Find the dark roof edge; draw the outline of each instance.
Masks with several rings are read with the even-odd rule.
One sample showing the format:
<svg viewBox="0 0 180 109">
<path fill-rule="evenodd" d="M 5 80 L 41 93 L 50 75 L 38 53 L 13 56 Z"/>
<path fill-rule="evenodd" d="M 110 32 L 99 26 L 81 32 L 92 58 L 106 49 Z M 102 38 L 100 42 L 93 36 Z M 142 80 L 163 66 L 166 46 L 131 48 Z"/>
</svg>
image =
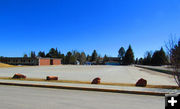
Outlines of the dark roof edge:
<svg viewBox="0 0 180 109">
<path fill-rule="evenodd" d="M 36 59 L 34 58 L 39 59 L 62 59 L 60 58 L 55 58 L 43 57 L 33 57 L 35 58 L 29 57 L 0 57 L 1 58 L 6 58 L 15 59 L 16 58 L 21 59 L 19 58 L 24 59 L 22 58 L 29 59 Z"/>
</svg>

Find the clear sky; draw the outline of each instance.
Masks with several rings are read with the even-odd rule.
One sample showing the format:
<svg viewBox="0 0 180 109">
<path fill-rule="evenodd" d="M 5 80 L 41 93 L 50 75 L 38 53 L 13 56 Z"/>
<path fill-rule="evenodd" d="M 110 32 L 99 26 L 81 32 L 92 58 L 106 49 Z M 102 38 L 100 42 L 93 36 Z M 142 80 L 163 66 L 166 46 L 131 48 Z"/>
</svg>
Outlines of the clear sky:
<svg viewBox="0 0 180 109">
<path fill-rule="evenodd" d="M 178 38 L 180 35 L 180 0 L 0 0 L 0 56 L 21 56 L 25 53 L 29 54 L 31 50 L 37 52 L 41 50 L 47 52 L 51 47 L 58 48 L 63 53 L 73 50 L 84 51 L 90 55 L 95 48 L 102 57 L 105 53 L 109 56 L 117 56 L 119 48 L 122 46 L 127 49 L 130 43 L 136 57 L 143 57 L 145 52 L 151 50 L 156 50 L 165 45 L 165 41 L 169 40 L 170 34 L 175 34 Z"/>
</svg>

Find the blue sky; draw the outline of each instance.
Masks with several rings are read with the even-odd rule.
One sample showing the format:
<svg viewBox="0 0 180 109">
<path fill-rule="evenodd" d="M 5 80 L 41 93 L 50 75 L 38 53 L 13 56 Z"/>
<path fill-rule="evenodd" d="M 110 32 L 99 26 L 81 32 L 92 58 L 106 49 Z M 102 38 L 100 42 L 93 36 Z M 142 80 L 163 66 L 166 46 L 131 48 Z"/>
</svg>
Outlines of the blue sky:
<svg viewBox="0 0 180 109">
<path fill-rule="evenodd" d="M 0 56 L 21 56 L 25 53 L 29 54 L 31 50 L 37 52 L 41 50 L 47 52 L 51 47 L 58 48 L 63 53 L 73 50 L 84 51 L 90 55 L 95 48 L 102 57 L 105 53 L 109 56 L 117 56 L 119 48 L 122 46 L 127 49 L 130 43 L 136 57 L 143 57 L 145 52 L 151 50 L 156 50 L 165 45 L 165 41 L 169 40 L 170 34 L 176 35 L 176 38 L 180 36 L 180 0 L 0 0 Z"/>
</svg>

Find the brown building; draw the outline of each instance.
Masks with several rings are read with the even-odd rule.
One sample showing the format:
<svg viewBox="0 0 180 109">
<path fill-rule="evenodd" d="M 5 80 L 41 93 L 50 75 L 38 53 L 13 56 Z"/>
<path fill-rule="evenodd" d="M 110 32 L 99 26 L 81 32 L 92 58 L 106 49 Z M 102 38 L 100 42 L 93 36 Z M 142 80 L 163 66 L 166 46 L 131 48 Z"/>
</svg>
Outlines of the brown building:
<svg viewBox="0 0 180 109">
<path fill-rule="evenodd" d="M 22 57 L 0 57 L 0 62 L 13 65 L 40 65 L 38 66 L 45 65 L 61 65 L 61 59 L 55 58 L 36 58 Z"/>
</svg>

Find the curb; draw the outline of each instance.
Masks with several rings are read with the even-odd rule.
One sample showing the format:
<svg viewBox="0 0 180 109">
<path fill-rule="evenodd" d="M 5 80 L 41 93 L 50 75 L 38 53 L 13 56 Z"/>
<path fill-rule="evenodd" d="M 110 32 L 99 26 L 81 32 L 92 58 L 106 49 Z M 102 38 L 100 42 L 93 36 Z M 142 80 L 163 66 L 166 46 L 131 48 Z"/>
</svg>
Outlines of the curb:
<svg viewBox="0 0 180 109">
<path fill-rule="evenodd" d="M 145 95 L 161 96 L 166 96 L 164 95 L 168 93 L 165 93 L 151 92 L 135 91 L 120 90 L 112 89 L 108 89 L 92 88 L 80 87 L 66 86 L 62 86 L 48 85 L 32 84 L 15 83 L 12 83 L 0 82 L 0 85 L 7 85 L 18 86 L 33 87 L 48 88 L 64 89 L 75 90 L 91 91 L 107 92 L 120 93 L 134 94 Z"/>
<path fill-rule="evenodd" d="M 135 65 L 135 67 L 137 67 L 149 70 L 155 71 L 166 74 L 173 75 L 173 72 L 168 70 L 159 69 L 155 68 L 151 68 L 143 66 Z"/>
<path fill-rule="evenodd" d="M 166 85 L 148 85 L 144 88 L 155 88 L 170 89 L 180 89 L 178 86 Z M 89 81 L 84 81 L 70 80 L 54 80 L 56 81 L 51 80 L 51 82 L 55 82 L 66 83 L 72 83 L 77 84 L 75 83 L 82 84 L 91 84 L 91 82 Z M 50 82 L 48 80 L 37 78 L 33 78 L 19 79 L 13 79 L 10 77 L 0 77 L 0 79 L 7 80 L 18 80 L 33 81 L 41 81 Z M 100 85 L 105 85 L 120 86 L 124 86 L 135 87 L 135 84 L 129 83 L 115 83 L 105 82 L 101 82 Z"/>
</svg>

